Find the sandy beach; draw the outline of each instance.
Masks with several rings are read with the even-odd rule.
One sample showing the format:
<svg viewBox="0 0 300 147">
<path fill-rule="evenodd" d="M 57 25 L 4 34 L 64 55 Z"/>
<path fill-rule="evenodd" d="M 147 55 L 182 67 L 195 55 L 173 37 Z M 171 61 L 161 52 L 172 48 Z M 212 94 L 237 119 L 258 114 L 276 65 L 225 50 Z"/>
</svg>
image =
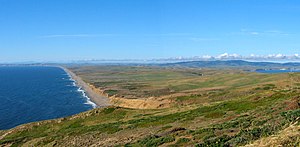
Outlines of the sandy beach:
<svg viewBox="0 0 300 147">
<path fill-rule="evenodd" d="M 99 107 L 103 107 L 111 105 L 109 102 L 109 98 L 101 95 L 96 92 L 86 83 L 78 76 L 74 73 L 68 69 L 64 67 L 59 67 L 61 68 L 66 72 L 72 77 L 72 79 L 76 81 L 76 85 L 80 87 L 84 90 L 86 94 L 91 100 L 93 102 Z"/>
</svg>

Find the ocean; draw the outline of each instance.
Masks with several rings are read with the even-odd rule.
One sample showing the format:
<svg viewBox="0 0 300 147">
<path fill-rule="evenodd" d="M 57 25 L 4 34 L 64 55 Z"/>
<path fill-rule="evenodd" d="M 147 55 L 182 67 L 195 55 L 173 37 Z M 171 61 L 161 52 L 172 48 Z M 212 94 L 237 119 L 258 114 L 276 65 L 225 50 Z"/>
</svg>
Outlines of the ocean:
<svg viewBox="0 0 300 147">
<path fill-rule="evenodd" d="M 96 106 L 95 104 L 90 101 L 81 88 L 76 86 L 75 82 L 70 77 L 63 69 L 57 67 L 35 66 L 0 66 L 0 130 L 9 129 L 21 124 L 38 121 L 63 117 L 68 116 L 92 109 Z"/>
<path fill-rule="evenodd" d="M 288 70 L 256 70 L 256 72 L 261 73 L 273 74 L 282 73 L 287 73 L 296 72 L 300 72 L 300 70 L 290 70 L 286 69 Z"/>
</svg>

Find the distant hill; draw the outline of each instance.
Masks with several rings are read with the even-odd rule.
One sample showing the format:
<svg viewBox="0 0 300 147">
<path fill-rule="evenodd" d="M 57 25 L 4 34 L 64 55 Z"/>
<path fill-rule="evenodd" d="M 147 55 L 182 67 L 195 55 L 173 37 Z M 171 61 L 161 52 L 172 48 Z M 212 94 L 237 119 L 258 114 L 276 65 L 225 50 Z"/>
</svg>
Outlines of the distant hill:
<svg viewBox="0 0 300 147">
<path fill-rule="evenodd" d="M 163 66 L 185 67 L 198 68 L 236 68 L 255 69 L 261 68 L 264 69 L 279 69 L 283 68 L 290 69 L 300 69 L 300 63 L 284 63 L 264 62 L 250 62 L 242 60 L 229 60 L 227 61 L 217 60 L 215 61 L 198 61 L 180 62 L 176 63 L 160 64 Z"/>
</svg>

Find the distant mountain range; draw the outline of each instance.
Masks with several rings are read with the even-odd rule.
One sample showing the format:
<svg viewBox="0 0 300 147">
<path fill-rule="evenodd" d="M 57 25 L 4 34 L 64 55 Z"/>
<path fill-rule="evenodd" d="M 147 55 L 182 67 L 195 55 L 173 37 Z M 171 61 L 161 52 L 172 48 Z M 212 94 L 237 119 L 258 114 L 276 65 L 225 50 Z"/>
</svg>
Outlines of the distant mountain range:
<svg viewBox="0 0 300 147">
<path fill-rule="evenodd" d="M 183 56 L 178 57 L 164 58 L 142 59 L 95 59 L 75 60 L 71 60 L 49 61 L 35 61 L 13 62 L 0 62 L 0 64 L 51 64 L 49 63 L 56 64 L 60 63 L 67 64 L 105 64 L 117 63 L 126 64 L 131 63 L 152 64 L 174 63 L 179 62 L 200 61 L 215 61 L 222 60 L 220 61 L 237 60 L 241 60 L 259 62 L 278 62 L 282 63 L 287 62 L 299 62 L 300 64 L 300 54 L 294 54 L 290 55 L 280 54 L 258 55 L 252 54 L 247 56 L 236 54 L 234 54 L 224 53 L 219 55 L 213 56 L 208 55 L 189 57 L 181 57 Z"/>
<path fill-rule="evenodd" d="M 217 60 L 215 61 L 195 61 L 181 62 L 173 63 L 161 64 L 161 66 L 165 66 L 182 67 L 201 68 L 234 68 L 253 69 L 264 69 L 268 70 L 275 69 L 300 69 L 300 63 L 294 63 L 292 62 L 288 63 L 284 63 L 264 62 L 250 62 L 242 60 L 229 60 L 227 61 Z"/>
<path fill-rule="evenodd" d="M 289 55 L 281 54 L 276 54 L 262 55 L 258 55 L 252 54 L 248 56 L 238 55 L 240 54 L 233 54 L 225 53 L 215 56 L 206 55 L 202 56 L 186 57 L 182 57 L 170 58 L 166 60 L 175 60 L 180 61 L 178 60 L 187 61 L 192 61 L 190 60 L 199 61 L 204 61 L 221 60 L 239 60 L 258 61 L 275 61 L 279 62 L 294 61 L 299 61 L 300 59 L 300 55 L 298 54 Z"/>
<path fill-rule="evenodd" d="M 300 62 L 277 63 L 275 62 L 253 62 L 242 60 L 213 60 L 211 61 L 188 61 L 178 62 L 180 61 L 174 62 L 175 61 L 169 62 L 137 62 L 139 61 L 133 62 L 128 62 L 124 61 L 120 62 L 84 62 L 62 63 L 28 63 L 6 64 L 0 64 L 0 66 L 13 66 L 17 65 L 36 66 L 45 66 L 50 65 L 54 66 L 61 65 L 101 65 L 134 66 L 152 66 L 173 67 L 179 67 L 200 68 L 235 68 L 247 70 L 285 70 L 283 69 L 290 70 L 300 70 Z"/>
</svg>

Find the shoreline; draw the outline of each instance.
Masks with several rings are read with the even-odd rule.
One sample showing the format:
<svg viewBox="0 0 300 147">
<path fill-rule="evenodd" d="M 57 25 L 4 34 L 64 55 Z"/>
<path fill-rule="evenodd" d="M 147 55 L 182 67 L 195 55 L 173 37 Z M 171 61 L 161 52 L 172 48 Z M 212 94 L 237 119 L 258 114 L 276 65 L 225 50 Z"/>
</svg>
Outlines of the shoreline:
<svg viewBox="0 0 300 147">
<path fill-rule="evenodd" d="M 109 101 L 110 101 L 109 98 L 102 95 L 100 95 L 96 92 L 85 82 L 78 76 L 74 73 L 65 67 L 61 66 L 58 66 L 62 69 L 74 80 L 76 84 L 79 88 L 79 90 L 84 90 L 80 92 L 84 93 L 83 94 L 83 96 L 87 97 L 87 104 L 90 101 L 96 104 L 97 105 L 96 108 L 99 107 L 104 107 L 109 106 L 111 105 Z M 93 104 L 92 106 L 94 107 Z"/>
</svg>

